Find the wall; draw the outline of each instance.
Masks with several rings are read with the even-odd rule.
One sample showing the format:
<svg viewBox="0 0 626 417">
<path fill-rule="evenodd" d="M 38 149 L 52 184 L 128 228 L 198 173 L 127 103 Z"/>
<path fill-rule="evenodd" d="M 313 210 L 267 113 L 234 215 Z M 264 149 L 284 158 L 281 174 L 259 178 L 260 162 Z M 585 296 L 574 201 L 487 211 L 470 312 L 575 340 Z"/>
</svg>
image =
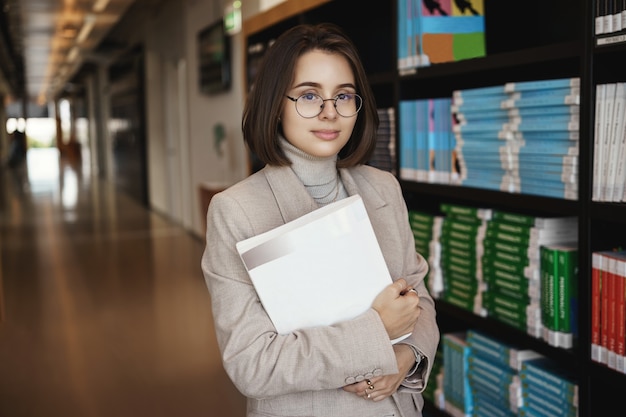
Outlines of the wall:
<svg viewBox="0 0 626 417">
<path fill-rule="evenodd" d="M 199 200 L 198 187 L 207 183 L 211 186 L 218 187 L 232 184 L 244 178 L 248 173 L 246 153 L 241 132 L 241 117 L 243 109 L 243 63 L 242 38 L 241 34 L 236 34 L 231 37 L 231 86 L 229 91 L 213 95 L 207 95 L 200 92 L 198 86 L 198 61 L 195 47 L 198 31 L 222 17 L 226 2 L 205 0 L 187 3 L 186 14 L 185 42 L 188 47 L 187 54 L 187 78 L 189 86 L 188 101 L 188 121 L 190 141 L 190 153 L 192 196 L 194 201 L 192 230 L 202 237 L 204 233 L 204 213 L 199 212 L 201 205 Z M 223 126 L 226 136 L 220 147 L 216 147 L 214 130 L 218 124 Z M 243 1 L 249 6 L 250 1 Z"/>
<path fill-rule="evenodd" d="M 249 173 L 247 154 L 241 132 L 241 118 L 244 102 L 243 38 L 241 33 L 231 35 L 231 88 L 226 92 L 210 95 L 200 92 L 198 85 L 197 35 L 202 29 L 222 18 L 227 0 L 163 0 L 155 2 L 155 6 L 134 18 L 117 30 L 117 36 L 130 45 L 143 45 L 145 54 L 145 88 L 148 188 L 150 208 L 172 219 L 200 238 L 204 237 L 204 213 L 201 209 L 199 187 L 205 185 L 218 188 L 233 184 L 246 177 Z M 256 0 L 245 0 L 242 7 L 243 21 L 269 6 Z M 110 146 L 103 146 L 107 154 L 100 163 L 105 168 L 107 180 L 112 180 Z M 108 85 L 98 86 L 97 99 L 106 105 Z M 220 146 L 216 146 L 215 128 L 221 126 L 227 136 Z M 111 144 L 105 130 L 99 143 Z M 283 0 L 272 0 L 271 6 Z M 103 120 L 107 120 L 107 115 L 103 113 Z"/>
</svg>

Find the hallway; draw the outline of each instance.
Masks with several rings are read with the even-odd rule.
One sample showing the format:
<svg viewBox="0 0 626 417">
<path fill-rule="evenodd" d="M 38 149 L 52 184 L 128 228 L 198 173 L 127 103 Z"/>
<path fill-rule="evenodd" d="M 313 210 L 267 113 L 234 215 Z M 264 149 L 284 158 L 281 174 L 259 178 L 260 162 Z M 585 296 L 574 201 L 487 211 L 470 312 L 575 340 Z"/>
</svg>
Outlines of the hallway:
<svg viewBox="0 0 626 417">
<path fill-rule="evenodd" d="M 92 177 L 86 167 L 76 167 L 60 162 L 56 150 L 30 149 L 27 168 L 16 171 L 3 168 L 0 172 L 0 294 L 3 298 L 0 325 L 0 417 L 163 417 L 178 416 L 244 417 L 245 401 L 225 375 L 221 364 L 213 330 L 209 295 L 199 266 L 204 242 L 122 194 L 116 194 L 111 185 Z"/>
</svg>

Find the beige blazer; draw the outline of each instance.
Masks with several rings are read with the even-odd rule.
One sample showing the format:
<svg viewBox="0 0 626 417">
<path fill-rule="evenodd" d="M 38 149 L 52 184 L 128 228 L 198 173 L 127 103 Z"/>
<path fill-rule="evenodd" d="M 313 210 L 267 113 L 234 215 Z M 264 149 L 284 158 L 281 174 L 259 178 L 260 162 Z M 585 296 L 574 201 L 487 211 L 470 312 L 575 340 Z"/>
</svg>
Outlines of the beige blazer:
<svg viewBox="0 0 626 417">
<path fill-rule="evenodd" d="M 331 326 L 300 330 L 288 335 L 278 335 L 261 304 L 235 247 L 236 242 L 272 229 L 318 208 L 290 167 L 267 167 L 213 197 L 208 209 L 206 243 L 201 265 L 211 298 L 217 338 L 225 369 L 235 385 L 248 399 L 247 417 L 392 417 L 421 417 L 423 385 L 403 386 L 388 400 L 374 403 L 342 390 L 342 386 L 374 376 L 397 373 L 397 364 L 390 340 L 377 313 L 371 309 L 354 319 Z M 367 210 L 391 275 L 394 279 L 403 277 L 418 290 L 423 310 L 412 335 L 403 342 L 413 345 L 428 359 L 422 375 L 427 381 L 439 341 L 434 304 L 422 280 L 429 268 L 423 257 L 415 252 L 414 240 L 408 221 L 408 213 L 398 181 L 391 173 L 366 166 L 341 170 L 341 178 L 349 195 L 360 194 Z"/>
</svg>

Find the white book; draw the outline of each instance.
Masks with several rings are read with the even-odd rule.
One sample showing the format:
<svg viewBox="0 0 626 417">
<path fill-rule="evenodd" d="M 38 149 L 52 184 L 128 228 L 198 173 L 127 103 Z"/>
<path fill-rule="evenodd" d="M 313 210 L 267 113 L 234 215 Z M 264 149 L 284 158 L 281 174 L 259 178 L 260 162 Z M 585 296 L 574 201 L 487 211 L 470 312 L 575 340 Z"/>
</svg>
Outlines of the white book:
<svg viewBox="0 0 626 417">
<path fill-rule="evenodd" d="M 626 186 L 626 120 L 623 120 L 622 125 L 622 129 L 618 133 L 619 137 L 618 141 L 619 141 L 617 156 L 617 163 L 615 175 L 615 180 L 614 191 L 612 201 L 615 202 L 624 202 L 624 189 Z M 626 119 L 626 104 L 621 116 L 622 119 Z"/>
<path fill-rule="evenodd" d="M 600 163 L 599 169 L 600 181 L 600 190 L 599 199 L 593 201 L 605 201 L 604 198 L 607 194 L 605 190 L 608 185 L 608 169 L 610 157 L 609 148 L 610 148 L 612 127 L 614 112 L 613 113 L 617 83 L 608 83 L 606 86 L 605 107 L 604 115 L 602 125 L 602 139 Z"/>
<path fill-rule="evenodd" d="M 236 246 L 262 303 L 279 334 L 287 334 L 299 329 L 331 325 L 337 322 L 354 318 L 370 308 L 374 299 L 392 280 L 361 197 L 355 195 L 323 207 L 272 230 L 239 242 Z"/>
<path fill-rule="evenodd" d="M 616 86 L 616 90 L 613 108 L 613 115 L 609 141 L 608 158 L 605 162 L 608 166 L 607 178 L 607 185 L 604 189 L 604 193 L 602 201 L 610 202 L 614 200 L 613 196 L 617 194 L 616 189 L 616 185 L 618 158 L 621 154 L 621 138 L 624 128 L 624 119 L 626 115 L 625 109 L 626 107 L 626 87 L 624 82 L 618 82 Z"/>
<path fill-rule="evenodd" d="M 602 146 L 603 140 L 602 129 L 604 113 L 605 103 L 604 99 L 606 94 L 606 84 L 596 84 L 595 110 L 594 131 L 594 147 L 593 168 L 592 191 L 592 201 L 599 201 L 601 187 L 600 186 L 600 171 L 602 151 Z"/>
</svg>

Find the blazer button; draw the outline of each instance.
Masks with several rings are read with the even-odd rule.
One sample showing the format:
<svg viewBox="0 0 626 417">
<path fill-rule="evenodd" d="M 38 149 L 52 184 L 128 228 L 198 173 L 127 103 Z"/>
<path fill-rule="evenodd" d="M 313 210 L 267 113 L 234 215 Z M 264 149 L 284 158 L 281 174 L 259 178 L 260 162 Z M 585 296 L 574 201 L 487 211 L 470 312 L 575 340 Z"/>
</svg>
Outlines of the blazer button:
<svg viewBox="0 0 626 417">
<path fill-rule="evenodd" d="M 354 377 L 347 377 L 345 381 L 347 385 L 355 383 L 356 381 Z"/>
<path fill-rule="evenodd" d="M 370 379 L 371 378 L 374 376 L 373 372 L 369 372 L 364 375 L 364 376 L 366 379 Z"/>
<path fill-rule="evenodd" d="M 382 374 L 382 370 L 378 368 L 374 370 L 374 376 L 381 376 Z"/>
<path fill-rule="evenodd" d="M 365 378 L 363 375 L 359 375 L 355 377 L 356 381 L 356 382 L 360 382 L 366 379 Z"/>
</svg>

